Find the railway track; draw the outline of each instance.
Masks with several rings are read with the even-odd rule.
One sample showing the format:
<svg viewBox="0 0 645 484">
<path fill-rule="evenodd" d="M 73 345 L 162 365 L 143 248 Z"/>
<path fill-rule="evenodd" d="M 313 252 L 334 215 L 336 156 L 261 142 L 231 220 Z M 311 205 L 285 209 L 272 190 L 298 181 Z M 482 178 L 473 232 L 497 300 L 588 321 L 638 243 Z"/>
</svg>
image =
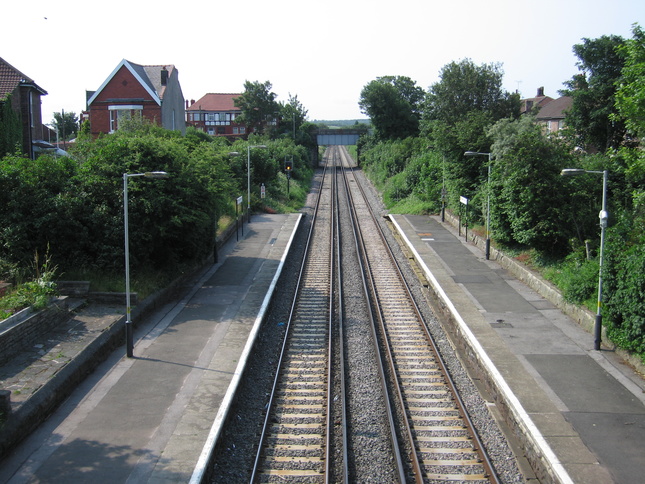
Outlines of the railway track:
<svg viewBox="0 0 645 484">
<path fill-rule="evenodd" d="M 251 477 L 251 482 L 350 482 L 359 465 L 351 461 L 358 456 L 356 434 L 372 432 L 374 439 L 386 439 L 391 458 L 386 465 L 392 468 L 388 480 L 403 482 L 499 482 L 436 349 L 424 322 L 351 167 L 353 163 L 344 148 L 333 147 L 326 154 L 329 167 L 325 170 L 292 307 Z M 354 342 L 345 338 L 343 330 L 343 258 L 339 239 L 355 237 L 356 257 L 362 261 L 366 314 L 363 319 L 372 321 L 372 339 L 380 384 L 373 391 L 387 416 L 386 430 L 379 432 L 361 427 L 360 419 L 346 415 L 346 393 L 363 392 L 345 380 L 346 367 Z M 353 226 L 350 235 L 341 230 L 339 206 L 342 202 L 348 204 Z"/>
<path fill-rule="evenodd" d="M 383 358 L 387 362 L 394 385 L 392 395 L 396 395 L 396 405 L 403 408 L 400 437 L 402 441 L 399 447 L 411 449 L 408 464 L 416 482 L 498 482 L 491 464 L 429 333 L 408 286 L 368 203 L 361 187 L 352 170 L 346 170 L 347 184 L 352 200 L 361 245 L 369 275 L 372 303 L 382 338 Z M 351 163 L 344 148 L 337 147 L 344 166 L 350 167 Z"/>
<path fill-rule="evenodd" d="M 335 199 L 332 175 L 326 172 L 317 202 L 314 221 L 311 226 L 307 244 L 306 257 L 302 264 L 296 291 L 297 295 L 293 302 L 277 372 L 251 480 L 253 482 L 282 482 L 289 480 L 300 482 L 327 482 L 329 474 L 330 424 L 330 394 L 333 342 L 331 337 L 334 320 L 334 249 L 335 227 L 334 215 Z"/>
</svg>

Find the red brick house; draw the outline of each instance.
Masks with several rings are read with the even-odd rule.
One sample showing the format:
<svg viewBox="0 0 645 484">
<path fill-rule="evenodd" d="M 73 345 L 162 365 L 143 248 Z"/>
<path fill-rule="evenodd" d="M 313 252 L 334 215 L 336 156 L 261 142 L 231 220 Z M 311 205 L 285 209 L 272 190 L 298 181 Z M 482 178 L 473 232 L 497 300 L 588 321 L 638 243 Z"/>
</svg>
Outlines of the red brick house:
<svg viewBox="0 0 645 484">
<path fill-rule="evenodd" d="M 571 97 L 564 96 L 556 99 L 544 95 L 544 88 L 540 87 L 537 92 L 537 96 L 533 98 L 521 99 L 521 114 L 535 114 L 536 122 L 543 126 L 547 134 L 553 134 L 563 129 L 567 110 L 571 108 L 573 101 Z"/>
<path fill-rule="evenodd" d="M 178 72 L 173 64 L 144 66 L 123 59 L 96 92 L 88 92 L 87 109 L 89 113 L 90 128 L 93 135 L 115 132 L 119 127 L 120 121 L 139 115 L 148 120 L 167 129 L 180 131 L 185 134 L 184 100 L 178 78 Z"/>
<path fill-rule="evenodd" d="M 246 137 L 251 130 L 244 125 L 235 123 L 235 119 L 241 112 L 240 108 L 235 106 L 234 101 L 241 94 L 231 93 L 210 93 L 205 95 L 196 102 L 194 100 L 186 104 L 186 118 L 187 124 L 214 136 L 242 137 Z"/>
<path fill-rule="evenodd" d="M 11 109 L 18 117 L 22 127 L 21 150 L 31 158 L 35 158 L 34 146 L 37 141 L 45 139 L 42 121 L 41 104 L 41 96 L 49 94 L 30 78 L 16 69 L 0 57 L 0 110 L 6 102 L 11 102 Z M 13 151 L 13 147 L 4 147 L 9 151 Z M 0 153 L 1 157 L 5 153 Z"/>
<path fill-rule="evenodd" d="M 545 130 L 548 134 L 555 133 L 564 128 L 564 124 L 567 111 L 570 109 L 573 103 L 573 98 L 565 96 L 553 100 L 541 108 L 536 115 L 536 121 L 544 126 Z"/>
</svg>

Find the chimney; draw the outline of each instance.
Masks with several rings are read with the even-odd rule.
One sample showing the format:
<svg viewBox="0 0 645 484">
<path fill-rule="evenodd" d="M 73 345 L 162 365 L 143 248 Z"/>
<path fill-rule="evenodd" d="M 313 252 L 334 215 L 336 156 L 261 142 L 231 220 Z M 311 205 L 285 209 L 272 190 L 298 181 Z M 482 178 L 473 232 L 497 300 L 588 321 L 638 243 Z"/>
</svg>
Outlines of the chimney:
<svg viewBox="0 0 645 484">
<path fill-rule="evenodd" d="M 537 97 L 544 97 L 544 87 L 539 87 L 537 91 Z"/>
<path fill-rule="evenodd" d="M 166 66 L 164 66 L 161 71 L 161 85 L 163 86 L 167 85 L 168 73 L 168 69 L 167 71 Z"/>
<path fill-rule="evenodd" d="M 193 99 L 191 99 L 190 103 L 191 105 L 195 104 L 195 100 Z"/>
</svg>

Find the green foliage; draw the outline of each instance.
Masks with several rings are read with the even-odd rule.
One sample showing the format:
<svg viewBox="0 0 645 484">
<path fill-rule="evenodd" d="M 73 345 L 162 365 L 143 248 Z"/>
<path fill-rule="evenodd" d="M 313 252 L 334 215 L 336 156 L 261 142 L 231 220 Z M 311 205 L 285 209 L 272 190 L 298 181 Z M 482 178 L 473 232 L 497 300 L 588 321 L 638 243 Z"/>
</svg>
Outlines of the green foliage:
<svg viewBox="0 0 645 484">
<path fill-rule="evenodd" d="M 12 107 L 12 96 L 8 95 L 5 99 L 0 99 L 0 156 L 11 153 L 20 152 L 22 143 L 22 129 L 19 114 L 14 111 Z"/>
<path fill-rule="evenodd" d="M 234 100 L 235 106 L 241 108 L 241 113 L 236 122 L 240 123 L 252 128 L 254 133 L 270 134 L 272 123 L 278 118 L 280 111 L 280 105 L 276 100 L 277 95 L 271 91 L 272 85 L 268 80 L 263 83 L 246 81 L 244 85 L 246 91 Z"/>
<path fill-rule="evenodd" d="M 54 125 L 60 140 L 69 140 L 75 138 L 79 129 L 79 122 L 78 118 L 74 112 L 66 112 L 63 111 L 54 113 L 54 118 L 53 123 Z"/>
<path fill-rule="evenodd" d="M 602 151 L 620 146 L 625 136 L 625 125 L 621 118 L 616 115 L 617 111 L 614 105 L 614 98 L 624 63 L 624 38 L 612 35 L 593 39 L 584 38 L 582 44 L 574 45 L 573 50 L 579 60 L 577 66 L 581 72 L 565 83 L 567 89 L 561 90 L 562 94 L 573 98 L 573 104 L 566 114 L 566 124 L 576 132 L 580 145 L 587 149 L 596 149 Z"/>
<path fill-rule="evenodd" d="M 645 306 L 645 247 L 645 235 L 642 230 L 645 223 L 645 216 L 623 217 L 616 226 L 608 231 L 606 266 L 604 278 L 604 312 L 609 323 L 608 327 L 611 338 L 624 348 L 645 355 L 645 314 L 642 310 Z"/>
<path fill-rule="evenodd" d="M 14 313 L 24 308 L 31 307 L 36 310 L 44 308 L 49 302 L 52 296 L 56 295 L 57 291 L 56 285 L 54 281 L 57 274 L 57 267 L 53 265 L 50 254 L 46 252 L 42 265 L 38 252 L 36 252 L 33 262 L 33 279 L 20 284 L 12 291 L 0 299 L 0 320 L 5 319 Z"/>
<path fill-rule="evenodd" d="M 554 267 L 551 267 L 544 272 L 545 277 L 559 287 L 565 300 L 573 304 L 584 305 L 591 309 L 595 309 L 597 299 L 598 275 L 599 267 L 598 260 L 588 260 L 580 256 L 579 252 L 568 255 L 565 261 Z"/>
<path fill-rule="evenodd" d="M 645 91 L 643 87 L 643 80 L 645 76 L 645 33 L 641 27 L 635 24 L 633 28 L 633 38 L 628 40 L 622 45 L 618 47 L 620 54 L 626 59 L 622 72 L 622 78 L 615 95 L 617 114 L 611 119 L 625 119 L 626 125 L 632 134 L 641 138 L 645 137 Z"/>
<path fill-rule="evenodd" d="M 404 76 L 383 76 L 367 84 L 361 91 L 359 105 L 363 113 L 369 116 L 379 138 L 385 140 L 396 140 L 418 135 L 421 109 L 425 91 L 409 78 Z"/>
<path fill-rule="evenodd" d="M 567 209 L 570 195 L 558 187 L 564 185 L 560 173 L 561 169 L 569 164 L 570 156 L 559 144 L 549 140 L 530 116 L 526 116 L 517 121 L 508 119 L 499 121 L 488 132 L 493 140 L 493 161 L 491 171 L 490 197 L 491 201 L 491 228 L 494 238 L 507 243 L 511 241 L 533 247 L 539 251 L 564 254 L 568 248 L 568 241 L 571 235 L 566 229 Z M 484 191 L 488 188 L 487 184 L 482 187 Z"/>
</svg>

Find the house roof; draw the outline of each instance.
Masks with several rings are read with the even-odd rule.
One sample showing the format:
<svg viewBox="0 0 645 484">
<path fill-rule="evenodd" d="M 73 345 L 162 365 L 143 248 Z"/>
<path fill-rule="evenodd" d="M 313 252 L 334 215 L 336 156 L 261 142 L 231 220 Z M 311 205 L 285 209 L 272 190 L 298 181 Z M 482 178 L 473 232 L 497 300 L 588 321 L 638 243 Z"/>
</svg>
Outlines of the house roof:
<svg viewBox="0 0 645 484">
<path fill-rule="evenodd" d="M 2 58 L 0 58 L 0 100 L 3 99 L 14 91 L 17 86 L 21 84 L 30 85 L 37 90 L 43 95 L 47 95 L 47 92 L 36 84 L 33 80 L 12 66 Z"/>
<path fill-rule="evenodd" d="M 536 115 L 536 119 L 540 120 L 549 119 L 564 119 L 566 115 L 566 111 L 572 106 L 573 99 L 567 96 L 563 96 L 550 102 L 542 107 Z"/>
<path fill-rule="evenodd" d="M 141 65 L 123 59 L 106 79 L 96 92 L 94 92 L 88 101 L 88 105 L 90 105 L 122 67 L 126 67 L 157 103 L 160 105 L 164 95 L 166 86 L 161 84 L 161 73 L 165 68 L 168 72 L 168 79 L 176 68 L 173 64 L 159 65 Z"/>
<path fill-rule="evenodd" d="M 234 99 L 242 95 L 238 93 L 208 93 L 188 107 L 186 111 L 240 111 L 240 108 L 235 106 Z"/>
</svg>

